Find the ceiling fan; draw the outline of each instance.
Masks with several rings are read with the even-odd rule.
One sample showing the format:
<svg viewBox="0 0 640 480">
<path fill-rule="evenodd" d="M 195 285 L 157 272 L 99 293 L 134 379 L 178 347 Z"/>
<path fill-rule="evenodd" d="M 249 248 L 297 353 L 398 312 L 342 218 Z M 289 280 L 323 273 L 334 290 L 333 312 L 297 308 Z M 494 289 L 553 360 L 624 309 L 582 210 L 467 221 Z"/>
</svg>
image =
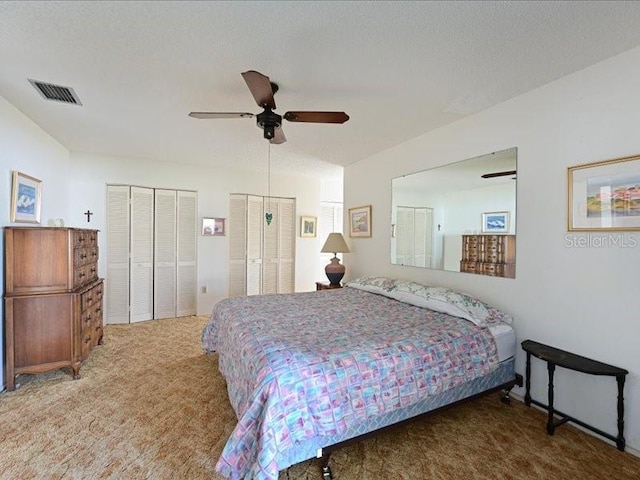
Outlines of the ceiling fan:
<svg viewBox="0 0 640 480">
<path fill-rule="evenodd" d="M 485 174 L 481 175 L 481 178 L 492 178 L 504 176 L 516 175 L 517 171 L 513 170 L 509 171 L 505 171 L 490 173 Z"/>
<path fill-rule="evenodd" d="M 276 108 L 274 97 L 279 88 L 277 84 L 270 81 L 268 77 L 256 71 L 251 70 L 241 74 L 259 107 L 263 108 L 263 112 L 256 114 L 244 112 L 190 112 L 189 116 L 193 118 L 202 119 L 227 118 L 251 118 L 256 117 L 258 127 L 264 130 L 264 138 L 275 144 L 281 144 L 287 140 L 282 129 L 282 119 L 292 122 L 321 123 L 332 123 L 341 124 L 349 120 L 349 116 L 344 112 L 328 111 L 288 111 L 282 116 L 274 112 Z"/>
</svg>

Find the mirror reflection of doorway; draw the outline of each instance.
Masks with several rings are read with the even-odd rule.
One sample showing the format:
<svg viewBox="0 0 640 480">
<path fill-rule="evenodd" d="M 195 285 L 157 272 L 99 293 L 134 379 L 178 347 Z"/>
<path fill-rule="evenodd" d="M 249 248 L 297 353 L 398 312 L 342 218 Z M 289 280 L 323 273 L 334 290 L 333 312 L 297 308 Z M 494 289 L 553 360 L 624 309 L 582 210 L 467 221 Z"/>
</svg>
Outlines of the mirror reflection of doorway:
<svg viewBox="0 0 640 480">
<path fill-rule="evenodd" d="M 396 263 L 407 266 L 413 266 L 427 268 L 431 268 L 433 237 L 433 209 L 429 207 L 421 207 L 397 206 L 396 241 Z"/>
</svg>

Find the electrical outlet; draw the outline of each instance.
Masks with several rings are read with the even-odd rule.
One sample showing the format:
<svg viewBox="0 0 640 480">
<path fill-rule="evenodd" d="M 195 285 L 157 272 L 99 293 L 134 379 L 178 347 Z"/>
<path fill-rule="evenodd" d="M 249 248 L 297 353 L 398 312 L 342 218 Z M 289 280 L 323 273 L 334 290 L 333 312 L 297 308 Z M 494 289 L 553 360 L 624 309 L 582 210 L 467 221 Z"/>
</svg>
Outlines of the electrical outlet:
<svg viewBox="0 0 640 480">
<path fill-rule="evenodd" d="M 201 292 L 202 294 L 206 294 L 207 292 L 207 286 L 202 286 L 201 288 Z"/>
</svg>

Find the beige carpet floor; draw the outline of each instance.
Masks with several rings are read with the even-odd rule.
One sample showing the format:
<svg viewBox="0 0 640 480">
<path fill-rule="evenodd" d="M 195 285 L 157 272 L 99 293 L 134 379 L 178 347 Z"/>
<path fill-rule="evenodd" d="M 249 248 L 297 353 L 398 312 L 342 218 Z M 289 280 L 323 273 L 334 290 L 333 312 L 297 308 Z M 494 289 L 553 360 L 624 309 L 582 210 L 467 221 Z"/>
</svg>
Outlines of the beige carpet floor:
<svg viewBox="0 0 640 480">
<path fill-rule="evenodd" d="M 62 371 L 33 376 L 25 375 L 17 377 L 21 386 L 15 391 L 0 394 L 0 479 L 221 479 L 214 471 L 215 463 L 236 420 L 228 401 L 225 383 L 217 369 L 217 355 L 205 355 L 200 348 L 200 333 L 206 321 L 206 317 L 186 317 L 129 325 L 105 326 L 105 345 L 96 348 L 81 369 L 81 379 L 75 381 Z M 545 414 L 516 401 L 509 407 L 501 403 L 496 393 L 344 448 L 333 454 L 331 464 L 335 480 L 402 479 L 555 479 L 640 479 L 640 460 L 568 425 L 561 426 L 552 438 L 545 433 Z M 314 459 L 292 467 L 280 473 L 280 480 L 321 480 L 319 461 Z"/>
</svg>

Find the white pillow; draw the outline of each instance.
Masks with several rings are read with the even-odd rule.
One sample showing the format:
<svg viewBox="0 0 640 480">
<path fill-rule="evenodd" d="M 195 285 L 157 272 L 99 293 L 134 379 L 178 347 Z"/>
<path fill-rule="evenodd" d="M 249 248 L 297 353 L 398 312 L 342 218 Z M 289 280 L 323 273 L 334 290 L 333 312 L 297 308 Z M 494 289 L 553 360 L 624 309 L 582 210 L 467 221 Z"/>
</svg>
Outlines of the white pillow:
<svg viewBox="0 0 640 480">
<path fill-rule="evenodd" d="M 398 280 L 386 277 L 365 276 L 347 282 L 345 286 L 373 293 L 389 296 L 398 282 Z"/>
<path fill-rule="evenodd" d="M 466 294 L 460 293 L 446 288 L 426 286 L 413 282 L 397 282 L 390 296 L 396 300 L 468 320 L 479 326 L 484 326 L 501 322 L 510 324 L 513 320 L 510 316 Z"/>
</svg>

